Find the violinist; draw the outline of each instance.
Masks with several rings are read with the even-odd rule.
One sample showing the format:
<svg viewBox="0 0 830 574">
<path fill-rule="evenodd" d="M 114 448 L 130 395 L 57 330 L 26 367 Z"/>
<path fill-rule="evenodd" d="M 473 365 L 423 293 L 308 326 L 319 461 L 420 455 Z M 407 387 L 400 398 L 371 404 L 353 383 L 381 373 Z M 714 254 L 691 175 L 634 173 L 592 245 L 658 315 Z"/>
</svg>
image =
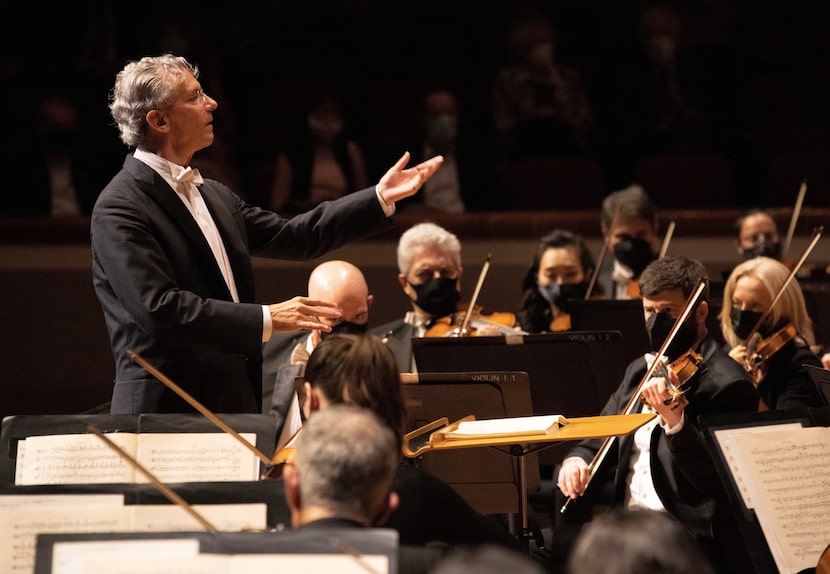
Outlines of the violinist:
<svg viewBox="0 0 830 574">
<path fill-rule="evenodd" d="M 756 324 L 766 312 L 790 273 L 786 265 L 771 258 L 760 256 L 740 263 L 731 273 L 724 287 L 723 306 L 720 315 L 721 326 L 729 356 L 749 370 L 757 384 L 764 408 L 775 410 L 813 406 L 822 406 L 823 402 L 803 365 L 822 366 L 819 357 L 810 349 L 815 343 L 812 322 L 808 316 L 801 288 L 795 279 L 788 284 L 759 330 L 760 340 L 755 346 L 755 351 L 748 357 L 747 338 Z"/>
<path fill-rule="evenodd" d="M 372 333 L 385 339 L 395 355 L 400 372 L 414 372 L 411 338 L 423 337 L 435 319 L 447 316 L 457 311 L 460 298 L 461 278 L 463 272 L 460 241 L 454 234 L 431 222 L 415 224 L 401 235 L 397 247 L 398 281 L 412 308 L 404 317 L 372 329 Z"/>
<path fill-rule="evenodd" d="M 752 208 L 741 215 L 736 221 L 734 226 L 736 234 L 736 249 L 739 256 L 745 261 L 760 256 L 768 257 L 773 259 L 780 260 L 782 251 L 777 224 L 771 215 L 763 209 L 757 208 Z"/>
<path fill-rule="evenodd" d="M 571 299 L 585 299 L 590 277 L 594 269 L 594 260 L 582 237 L 566 230 L 554 230 L 541 239 L 533 261 L 527 272 L 522 285 L 523 293 L 521 308 L 517 314 L 522 329 L 530 333 L 537 333 L 569 330 L 571 326 L 569 311 L 569 303 Z M 595 285 L 591 299 L 600 297 L 599 288 Z"/>
<path fill-rule="evenodd" d="M 626 188 L 613 192 L 603 200 L 601 214 L 601 228 L 603 240 L 607 242 L 613 257 L 606 258 L 601 264 L 598 280 L 606 296 L 611 299 L 634 299 L 639 297 L 637 282 L 641 273 L 650 262 L 657 258 L 658 224 L 656 208 L 650 198 L 641 186 L 634 184 Z"/>
<path fill-rule="evenodd" d="M 634 433 L 616 440 L 588 489 L 589 467 L 603 440 L 583 440 L 568 453 L 557 476 L 557 485 L 565 498 L 577 499 L 561 517 L 573 524 L 576 518 L 590 517 L 592 506 L 607 505 L 628 508 L 648 508 L 666 511 L 693 534 L 714 563 L 723 565 L 727 559 L 720 554 L 721 534 L 729 535 L 730 511 L 717 500 L 723 489 L 698 427 L 698 415 L 750 411 L 757 409 L 758 396 L 746 372 L 731 359 L 706 329 L 706 320 L 709 310 L 706 271 L 702 263 L 683 257 L 669 255 L 654 261 L 643 271 L 639 282 L 645 319 L 653 350 L 660 349 L 702 277 L 706 284 L 695 305 L 666 348 L 668 369 L 646 381 L 642 380 L 649 370 L 650 355 L 636 359 L 629 365 L 621 383 L 603 408 L 601 415 L 621 414 L 637 387 L 641 388 L 642 409 L 658 413 L 657 417 Z M 702 358 L 696 370 L 684 381 L 680 380 L 670 363 L 689 355 L 690 350 L 699 353 Z M 687 404 L 672 403 L 665 376 L 683 391 Z"/>
</svg>

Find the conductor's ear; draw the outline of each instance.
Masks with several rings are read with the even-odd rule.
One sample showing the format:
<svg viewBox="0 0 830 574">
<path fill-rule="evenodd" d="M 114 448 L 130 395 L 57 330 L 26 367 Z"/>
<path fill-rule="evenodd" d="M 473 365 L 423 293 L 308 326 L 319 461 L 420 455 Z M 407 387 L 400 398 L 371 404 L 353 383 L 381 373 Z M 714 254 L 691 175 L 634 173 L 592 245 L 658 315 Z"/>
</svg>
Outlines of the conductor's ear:
<svg viewBox="0 0 830 574">
<path fill-rule="evenodd" d="M 146 114 L 146 119 L 148 124 L 151 128 L 162 131 L 166 129 L 166 121 L 162 113 L 158 110 L 152 110 Z"/>
</svg>

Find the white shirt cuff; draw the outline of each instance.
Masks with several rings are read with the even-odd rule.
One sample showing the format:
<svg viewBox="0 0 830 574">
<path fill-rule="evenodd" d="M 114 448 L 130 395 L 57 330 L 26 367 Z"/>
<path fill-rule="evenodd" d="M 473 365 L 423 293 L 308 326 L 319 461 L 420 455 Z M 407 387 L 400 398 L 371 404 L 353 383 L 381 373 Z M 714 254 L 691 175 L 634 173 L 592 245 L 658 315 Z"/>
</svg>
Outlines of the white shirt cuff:
<svg viewBox="0 0 830 574">
<path fill-rule="evenodd" d="M 662 428 L 667 436 L 670 436 L 676 434 L 681 431 L 684 427 L 685 419 L 685 411 L 681 416 L 681 420 L 673 427 L 669 428 L 665 423 L 662 418 L 659 419 L 659 423 Z"/>
<path fill-rule="evenodd" d="M 262 342 L 264 343 L 270 340 L 272 333 L 273 329 L 269 308 L 266 304 L 262 306 L 263 314 L 263 327 Z"/>
<path fill-rule="evenodd" d="M 396 209 L 394 202 L 391 206 L 385 202 L 381 195 L 376 186 L 375 189 L 376 195 L 381 206 L 383 211 L 387 217 L 391 217 L 395 213 Z"/>
</svg>

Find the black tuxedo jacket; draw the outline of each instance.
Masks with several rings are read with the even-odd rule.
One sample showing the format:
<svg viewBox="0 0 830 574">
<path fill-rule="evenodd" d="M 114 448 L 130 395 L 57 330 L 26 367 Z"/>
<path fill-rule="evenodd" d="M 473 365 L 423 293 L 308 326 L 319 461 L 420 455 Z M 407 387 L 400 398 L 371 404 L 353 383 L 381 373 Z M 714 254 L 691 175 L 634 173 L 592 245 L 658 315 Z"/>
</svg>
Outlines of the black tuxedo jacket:
<svg viewBox="0 0 830 574">
<path fill-rule="evenodd" d="M 415 333 L 415 327 L 407 323 L 402 318 L 384 324 L 371 330 L 371 334 L 381 337 L 386 337 L 387 340 L 386 345 L 394 354 L 400 372 L 404 373 L 408 373 L 412 371 L 412 363 L 413 357 L 411 340 Z"/>
<path fill-rule="evenodd" d="M 91 216 L 92 267 L 95 291 L 102 305 L 115 360 L 115 380 L 111 413 L 184 412 L 193 410 L 130 358 L 126 351 L 133 349 L 214 412 L 260 412 L 262 309 L 255 301 L 251 255 L 296 260 L 312 259 L 348 242 L 391 227 L 372 188 L 357 192 L 290 219 L 247 204 L 223 184 L 208 179 L 199 189 L 222 237 L 239 295 L 239 303 L 234 302 L 203 233 L 173 189 L 150 167 L 128 154 L 122 169 L 101 192 Z"/>
</svg>

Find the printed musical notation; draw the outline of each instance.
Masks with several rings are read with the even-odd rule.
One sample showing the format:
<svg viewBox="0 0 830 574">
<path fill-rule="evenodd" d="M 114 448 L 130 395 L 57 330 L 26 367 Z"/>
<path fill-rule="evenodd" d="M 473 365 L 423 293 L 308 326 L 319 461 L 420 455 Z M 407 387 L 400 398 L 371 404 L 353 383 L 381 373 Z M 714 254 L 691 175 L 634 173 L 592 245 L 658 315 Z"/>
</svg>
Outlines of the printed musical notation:
<svg viewBox="0 0 830 574">
<path fill-rule="evenodd" d="M 253 481 L 258 479 L 259 459 L 231 436 L 221 433 L 107 433 L 108 437 L 163 482 L 206 482 Z M 147 483 L 147 479 L 131 465 L 122 459 L 96 436 L 91 434 L 31 436 L 19 442 L 15 481 L 16 485 L 138 483 Z M 242 438 L 255 445 L 255 433 L 243 433 Z"/>
<path fill-rule="evenodd" d="M 780 572 L 796 572 L 815 566 L 830 537 L 830 479 L 830 427 L 800 427 L 786 430 L 741 433 L 734 437 L 734 444 L 744 465 L 744 480 L 757 517 L 773 557 Z"/>
</svg>

